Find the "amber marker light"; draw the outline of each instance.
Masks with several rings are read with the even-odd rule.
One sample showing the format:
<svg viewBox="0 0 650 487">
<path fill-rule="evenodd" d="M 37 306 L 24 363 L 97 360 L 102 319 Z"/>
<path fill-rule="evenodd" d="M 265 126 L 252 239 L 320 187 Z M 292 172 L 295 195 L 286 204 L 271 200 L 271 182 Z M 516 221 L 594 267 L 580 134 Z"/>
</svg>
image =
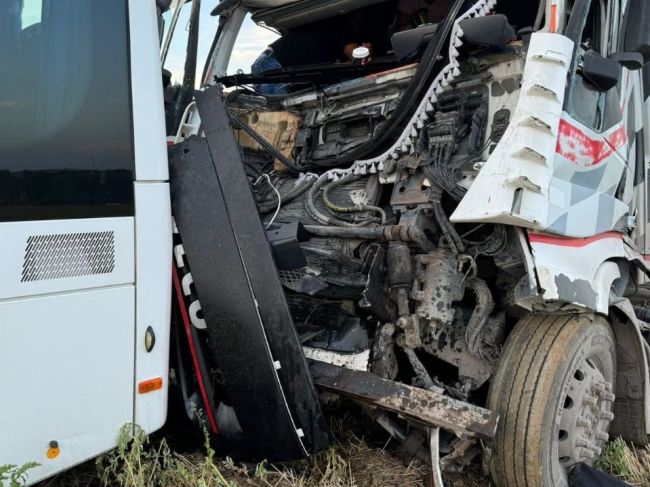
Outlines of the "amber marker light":
<svg viewBox="0 0 650 487">
<path fill-rule="evenodd" d="M 57 441 L 50 441 L 49 443 L 49 447 L 46 454 L 48 459 L 54 459 L 58 457 L 60 453 L 60 449 Z"/>
<path fill-rule="evenodd" d="M 143 381 L 138 384 L 138 391 L 140 394 L 144 394 L 156 391 L 162 389 L 163 383 L 162 378 L 156 378 Z"/>
</svg>

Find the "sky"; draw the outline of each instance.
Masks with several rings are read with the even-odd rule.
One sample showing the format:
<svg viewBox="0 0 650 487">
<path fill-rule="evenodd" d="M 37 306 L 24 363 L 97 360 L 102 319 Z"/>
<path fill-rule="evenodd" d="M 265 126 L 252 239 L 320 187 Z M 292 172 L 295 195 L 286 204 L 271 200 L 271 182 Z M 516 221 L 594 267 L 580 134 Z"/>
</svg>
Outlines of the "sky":
<svg viewBox="0 0 650 487">
<path fill-rule="evenodd" d="M 228 70 L 228 74 L 234 74 L 240 69 L 246 72 L 250 72 L 250 67 L 255 58 L 277 37 L 271 30 L 257 26 L 248 17 L 243 24 L 232 54 Z M 185 5 L 180 15 L 167 59 L 164 67 L 171 71 L 173 82 L 182 82 L 185 55 L 187 40 L 187 30 L 191 7 L 191 3 Z M 218 26 L 218 18 L 209 15 L 217 4 L 219 0 L 203 0 L 201 8 L 198 59 L 197 67 L 198 79 L 201 76 L 206 59 Z M 169 23 L 170 11 L 164 14 L 167 26 Z"/>
<path fill-rule="evenodd" d="M 21 18 L 21 28 L 25 29 L 31 25 L 41 22 L 42 0 L 24 0 Z"/>
<path fill-rule="evenodd" d="M 233 52 L 228 70 L 228 74 L 235 74 L 239 69 L 249 73 L 251 65 L 255 58 L 278 36 L 269 30 L 258 26 L 247 18 L 242 27 Z M 187 39 L 187 30 L 192 3 L 184 5 L 177 24 L 175 33 L 166 62 L 165 68 L 172 72 L 172 78 L 174 82 L 182 82 Z M 199 39 L 199 53 L 197 67 L 197 80 L 200 84 L 200 78 L 213 38 L 218 26 L 218 18 L 210 16 L 210 13 L 219 2 L 219 0 L 202 0 Z M 23 28 L 41 21 L 42 0 L 23 0 L 22 23 Z M 168 26 L 171 15 L 171 11 L 163 15 Z"/>
</svg>

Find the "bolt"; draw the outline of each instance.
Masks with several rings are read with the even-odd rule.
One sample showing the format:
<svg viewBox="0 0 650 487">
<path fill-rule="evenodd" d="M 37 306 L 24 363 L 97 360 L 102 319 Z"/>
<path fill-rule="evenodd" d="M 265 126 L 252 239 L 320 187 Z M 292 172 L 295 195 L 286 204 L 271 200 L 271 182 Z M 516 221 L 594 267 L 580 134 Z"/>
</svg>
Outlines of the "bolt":
<svg viewBox="0 0 650 487">
<path fill-rule="evenodd" d="M 580 417 L 582 418 L 578 418 L 577 423 L 576 421 L 577 426 L 587 428 L 589 429 L 590 428 L 593 426 L 593 422 L 589 419 L 585 418 Z"/>
<path fill-rule="evenodd" d="M 605 391 L 605 385 L 602 383 L 596 383 L 598 384 L 594 384 L 593 389 L 597 395 L 602 395 Z"/>
<path fill-rule="evenodd" d="M 609 435 L 606 433 L 601 431 L 597 431 L 595 435 L 596 440 L 601 441 L 605 441 L 609 440 Z"/>
<path fill-rule="evenodd" d="M 594 459 L 595 457 L 595 453 L 591 450 L 587 448 L 582 448 L 580 454 L 581 457 L 589 459 Z"/>
<path fill-rule="evenodd" d="M 594 408 L 597 407 L 598 401 L 597 403 L 597 399 L 591 396 L 586 396 L 583 400 L 583 405 Z"/>
<path fill-rule="evenodd" d="M 614 419 L 614 415 L 613 413 L 608 411 L 605 411 L 601 413 L 601 419 L 607 421 L 611 421 Z"/>
<path fill-rule="evenodd" d="M 592 444 L 593 445 L 589 445 L 587 448 L 595 453 L 595 455 L 599 455 L 602 453 L 602 449 L 597 446 Z"/>
<path fill-rule="evenodd" d="M 584 436 L 580 435 L 576 437 L 575 445 L 578 447 L 585 447 L 589 446 L 589 442 L 587 438 Z"/>
</svg>

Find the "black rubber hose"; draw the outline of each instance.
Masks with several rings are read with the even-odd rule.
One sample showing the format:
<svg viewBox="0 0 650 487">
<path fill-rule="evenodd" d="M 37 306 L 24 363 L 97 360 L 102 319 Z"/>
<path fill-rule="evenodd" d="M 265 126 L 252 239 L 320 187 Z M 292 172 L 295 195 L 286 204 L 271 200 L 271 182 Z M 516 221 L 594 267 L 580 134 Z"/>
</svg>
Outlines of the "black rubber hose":
<svg viewBox="0 0 650 487">
<path fill-rule="evenodd" d="M 303 182 L 287 193 L 281 195 L 281 205 L 284 206 L 290 202 L 301 196 L 311 188 L 315 181 L 312 177 L 307 177 Z M 263 201 L 258 204 L 258 209 L 260 213 L 268 213 L 275 210 L 277 207 L 277 196 L 273 193 L 273 198 Z"/>
<path fill-rule="evenodd" d="M 464 247 L 454 227 L 450 223 L 447 218 L 443 208 L 439 202 L 434 202 L 433 205 L 434 216 L 438 224 L 443 235 L 446 239 L 453 253 L 460 254 L 464 252 Z"/>
<path fill-rule="evenodd" d="M 310 233 L 317 236 L 326 237 L 384 241 L 388 242 L 393 241 L 410 242 L 416 244 L 426 252 L 430 252 L 435 249 L 435 245 L 428 239 L 426 235 L 420 228 L 413 226 L 400 225 L 382 226 L 373 228 L 359 227 L 342 227 L 320 226 L 307 225 L 304 228 Z"/>
<path fill-rule="evenodd" d="M 350 175 L 345 176 L 336 181 L 334 181 L 325 187 L 323 194 L 323 199 L 326 206 L 335 213 L 360 213 L 372 211 L 378 213 L 380 216 L 382 225 L 386 222 L 386 213 L 382 208 L 371 205 L 359 205 L 348 207 L 340 206 L 336 204 L 331 200 L 330 195 L 331 191 L 336 187 L 360 180 L 366 176 L 350 174 Z"/>
<path fill-rule="evenodd" d="M 432 186 L 431 196 L 434 215 L 436 221 L 442 233 L 446 238 L 453 252 L 457 254 L 463 253 L 465 250 L 465 246 L 460 236 L 453 225 L 449 220 L 445 212 L 441 202 L 442 194 L 442 189 L 436 186 Z"/>
<path fill-rule="evenodd" d="M 312 185 L 307 194 L 305 201 L 305 207 L 308 213 L 311 216 L 321 224 L 342 227 L 356 227 L 357 225 L 337 218 L 333 216 L 329 216 L 319 211 L 316 207 L 314 201 L 316 195 L 320 188 L 327 182 L 328 178 L 327 174 L 324 174 Z"/>
<path fill-rule="evenodd" d="M 328 178 L 327 174 L 323 174 L 312 186 L 307 194 L 307 198 L 305 200 L 305 207 L 308 213 L 317 221 L 325 225 L 330 225 L 336 227 L 346 227 L 355 228 L 361 226 L 364 222 L 357 224 L 338 218 L 334 215 L 330 216 L 323 213 L 317 208 L 314 201 L 321 187 L 327 182 Z"/>
<path fill-rule="evenodd" d="M 320 226 L 308 225 L 304 227 L 309 233 L 317 236 L 326 237 L 337 237 L 342 238 L 374 240 L 384 240 L 384 227 L 366 228 L 368 227 L 340 227 Z"/>
<path fill-rule="evenodd" d="M 447 167 L 441 167 L 440 158 L 434 158 L 428 161 L 428 165 L 423 165 L 423 170 L 430 182 L 439 186 L 452 197 L 455 201 L 459 201 L 464 197 L 466 190 L 455 183 L 456 177 Z"/>
<path fill-rule="evenodd" d="M 475 242 L 465 238 L 463 238 L 463 242 L 470 248 L 470 252 L 475 256 L 482 255 L 489 256 L 493 256 L 503 251 L 506 247 L 508 243 L 508 236 L 505 228 L 501 225 L 495 225 L 493 233 L 488 238 L 481 242 Z"/>
<path fill-rule="evenodd" d="M 536 15 L 536 18 L 533 27 L 533 31 L 537 31 L 540 29 L 545 16 L 546 8 L 546 2 L 539 2 L 538 11 Z"/>
<path fill-rule="evenodd" d="M 494 301 L 490 290 L 485 281 L 477 278 L 472 278 L 467 280 L 467 287 L 473 291 L 476 297 L 476 304 L 472 315 L 467 326 L 465 336 L 468 348 L 471 353 L 483 359 L 489 359 L 488 354 L 483 353 L 482 346 L 482 332 L 494 308 Z"/>
</svg>

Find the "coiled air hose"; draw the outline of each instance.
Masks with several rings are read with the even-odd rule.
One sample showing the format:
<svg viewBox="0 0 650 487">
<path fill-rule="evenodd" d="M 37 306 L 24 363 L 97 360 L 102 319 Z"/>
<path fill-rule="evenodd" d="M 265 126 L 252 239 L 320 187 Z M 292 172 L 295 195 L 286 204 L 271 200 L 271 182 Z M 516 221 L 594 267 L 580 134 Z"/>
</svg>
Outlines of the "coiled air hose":
<svg viewBox="0 0 650 487">
<path fill-rule="evenodd" d="M 360 180 L 365 176 L 351 174 L 334 181 L 325 187 L 323 195 L 323 199 L 326 206 L 331 210 L 337 213 L 359 213 L 372 211 L 378 213 L 381 219 L 381 224 L 385 224 L 387 218 L 385 211 L 381 208 L 376 206 L 363 204 L 347 207 L 337 205 L 331 200 L 330 195 L 331 191 L 337 187 Z"/>
</svg>

